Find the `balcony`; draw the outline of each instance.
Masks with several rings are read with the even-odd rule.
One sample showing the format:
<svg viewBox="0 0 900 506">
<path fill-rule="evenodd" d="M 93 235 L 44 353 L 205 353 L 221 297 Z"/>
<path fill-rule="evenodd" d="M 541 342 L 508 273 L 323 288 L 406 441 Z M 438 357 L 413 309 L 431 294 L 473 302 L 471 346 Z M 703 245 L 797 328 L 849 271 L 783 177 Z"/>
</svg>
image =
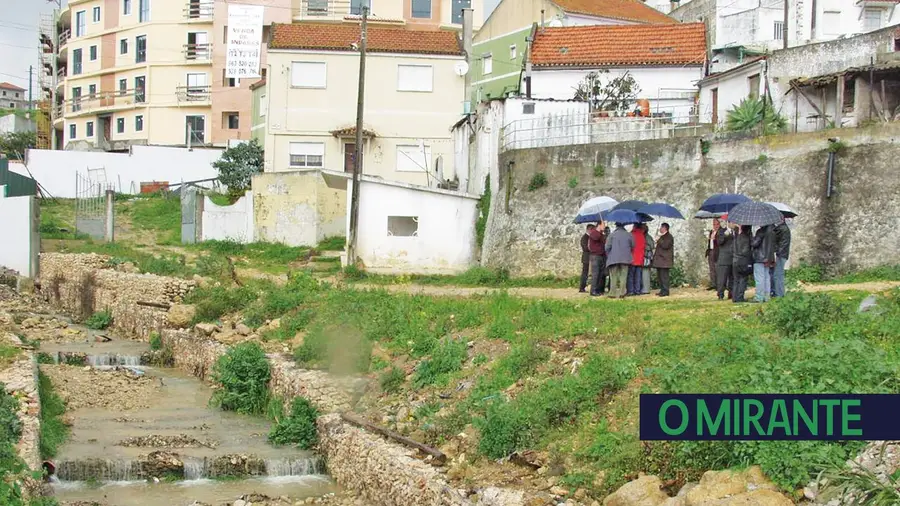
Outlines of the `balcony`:
<svg viewBox="0 0 900 506">
<path fill-rule="evenodd" d="M 58 36 L 59 47 L 65 46 L 71 38 L 71 30 L 68 28 L 61 30 Z"/>
<path fill-rule="evenodd" d="M 146 90 L 142 88 L 136 88 L 134 89 L 123 89 L 112 91 L 105 91 L 96 93 L 92 95 L 85 95 L 72 98 L 64 101 L 59 107 L 65 106 L 66 111 L 71 114 L 78 114 L 88 112 L 98 113 L 111 109 L 125 109 L 137 106 L 143 106 L 146 98 Z"/>
<path fill-rule="evenodd" d="M 355 10 L 345 2 L 339 2 L 335 0 L 301 0 L 299 9 L 294 9 L 293 16 L 296 18 L 305 19 L 342 18 L 346 16 L 360 14 L 358 7 L 361 3 L 351 2 L 357 4 Z"/>
<path fill-rule="evenodd" d="M 210 103 L 211 93 L 211 87 L 207 85 L 202 86 L 180 86 L 176 87 L 176 96 L 179 104 L 202 105 Z"/>
<path fill-rule="evenodd" d="M 190 20 L 202 20 L 211 21 L 213 17 L 214 6 L 212 1 L 190 1 L 184 10 L 185 19 Z"/>
<path fill-rule="evenodd" d="M 207 62 L 211 61 L 212 53 L 212 45 L 208 43 L 203 43 L 197 44 L 193 43 L 189 43 L 183 45 L 183 53 L 186 61 Z"/>
</svg>

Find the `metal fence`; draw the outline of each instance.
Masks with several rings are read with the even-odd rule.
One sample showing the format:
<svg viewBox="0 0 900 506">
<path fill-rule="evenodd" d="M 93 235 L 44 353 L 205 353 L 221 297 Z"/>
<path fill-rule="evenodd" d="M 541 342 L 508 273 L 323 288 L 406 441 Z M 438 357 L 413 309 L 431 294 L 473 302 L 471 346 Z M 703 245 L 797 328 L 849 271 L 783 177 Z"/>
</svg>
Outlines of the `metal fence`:
<svg viewBox="0 0 900 506">
<path fill-rule="evenodd" d="M 107 221 L 113 219 L 107 212 L 107 199 L 106 194 L 107 190 L 115 191 L 114 185 L 98 178 L 94 179 L 76 172 L 76 190 L 75 213 L 76 230 L 80 233 L 86 234 L 95 239 L 102 239 L 106 237 Z"/>
<path fill-rule="evenodd" d="M 5 195 L 0 194 L 0 197 L 6 197 L 33 196 L 37 195 L 37 182 L 33 179 L 13 172 L 8 169 L 8 159 L 0 158 L 0 187 L 5 187 Z"/>
<path fill-rule="evenodd" d="M 506 125 L 501 133 L 500 144 L 501 151 L 516 149 L 539 148 L 557 146 L 649 140 L 685 136 L 700 135 L 710 130 L 710 125 L 700 124 L 698 114 L 679 114 L 666 112 L 656 112 L 647 117 L 623 116 L 613 118 L 598 112 L 580 114 L 550 115 L 537 118 L 516 120 Z"/>
</svg>

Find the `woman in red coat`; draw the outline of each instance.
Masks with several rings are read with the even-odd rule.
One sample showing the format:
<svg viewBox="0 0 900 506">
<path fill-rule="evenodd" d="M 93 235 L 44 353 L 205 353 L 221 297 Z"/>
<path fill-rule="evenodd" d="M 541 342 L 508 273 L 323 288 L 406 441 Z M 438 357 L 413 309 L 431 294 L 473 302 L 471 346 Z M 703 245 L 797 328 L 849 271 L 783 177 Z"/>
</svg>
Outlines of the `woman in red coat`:
<svg viewBox="0 0 900 506">
<path fill-rule="evenodd" d="M 627 291 L 626 295 L 640 295 L 642 291 L 642 271 L 644 264 L 645 246 L 646 242 L 642 224 L 634 224 L 631 233 L 634 240 L 634 248 L 632 251 L 632 262 L 628 272 L 627 285 Z"/>
</svg>

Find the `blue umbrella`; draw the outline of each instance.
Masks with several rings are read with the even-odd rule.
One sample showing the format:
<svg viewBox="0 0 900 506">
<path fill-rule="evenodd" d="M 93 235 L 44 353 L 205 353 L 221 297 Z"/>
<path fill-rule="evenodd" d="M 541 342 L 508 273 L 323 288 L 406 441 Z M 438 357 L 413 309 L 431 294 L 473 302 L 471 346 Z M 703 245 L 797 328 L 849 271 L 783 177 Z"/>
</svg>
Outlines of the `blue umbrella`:
<svg viewBox="0 0 900 506">
<path fill-rule="evenodd" d="M 683 220 L 684 218 L 678 209 L 666 203 L 653 203 L 644 206 L 638 209 L 637 212 L 650 215 Z"/>
<path fill-rule="evenodd" d="M 581 205 L 574 221 L 576 223 L 587 223 L 598 222 L 602 220 L 602 213 L 612 209 L 618 202 L 610 197 L 604 196 L 600 196 L 589 199 Z"/>
<path fill-rule="evenodd" d="M 751 199 L 743 195 L 723 193 L 721 194 L 715 194 L 706 199 L 700 207 L 700 211 L 706 211 L 712 213 L 726 213 L 739 204 L 752 201 Z"/>
<path fill-rule="evenodd" d="M 641 216 L 635 211 L 627 209 L 616 209 L 606 213 L 604 218 L 607 221 L 618 223 L 629 224 L 641 223 L 643 221 Z"/>
<path fill-rule="evenodd" d="M 622 209 L 631 210 L 637 212 L 641 208 L 647 205 L 647 202 L 639 200 L 628 200 L 620 202 L 612 209 Z"/>
</svg>

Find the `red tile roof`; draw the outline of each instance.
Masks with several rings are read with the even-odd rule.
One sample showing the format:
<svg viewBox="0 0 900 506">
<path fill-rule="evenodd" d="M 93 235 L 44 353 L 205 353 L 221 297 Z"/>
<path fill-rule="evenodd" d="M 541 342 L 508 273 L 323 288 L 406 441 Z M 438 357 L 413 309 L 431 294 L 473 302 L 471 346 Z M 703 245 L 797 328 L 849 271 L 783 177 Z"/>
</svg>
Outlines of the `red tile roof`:
<svg viewBox="0 0 900 506">
<path fill-rule="evenodd" d="M 440 30 L 432 31 L 422 31 L 399 28 L 388 28 L 369 26 L 367 51 L 374 52 L 453 55 L 461 55 L 462 51 L 457 32 Z M 299 24 L 277 24 L 273 26 L 272 40 L 268 48 L 275 49 L 351 50 L 351 44 L 358 43 L 360 36 L 359 25 L 350 24 L 297 23 Z"/>
<path fill-rule="evenodd" d="M 552 0 L 555 4 L 568 13 L 641 22 L 645 23 L 666 24 L 676 23 L 677 21 L 638 0 Z"/>
<path fill-rule="evenodd" d="M 0 88 L 17 91 L 26 91 L 25 89 L 12 84 L 8 82 L 0 82 Z"/>
<path fill-rule="evenodd" d="M 538 30 L 532 49 L 532 61 L 535 66 L 635 66 L 703 64 L 706 59 L 705 25 L 700 23 L 665 25 L 605 25 L 561 27 Z"/>
</svg>

